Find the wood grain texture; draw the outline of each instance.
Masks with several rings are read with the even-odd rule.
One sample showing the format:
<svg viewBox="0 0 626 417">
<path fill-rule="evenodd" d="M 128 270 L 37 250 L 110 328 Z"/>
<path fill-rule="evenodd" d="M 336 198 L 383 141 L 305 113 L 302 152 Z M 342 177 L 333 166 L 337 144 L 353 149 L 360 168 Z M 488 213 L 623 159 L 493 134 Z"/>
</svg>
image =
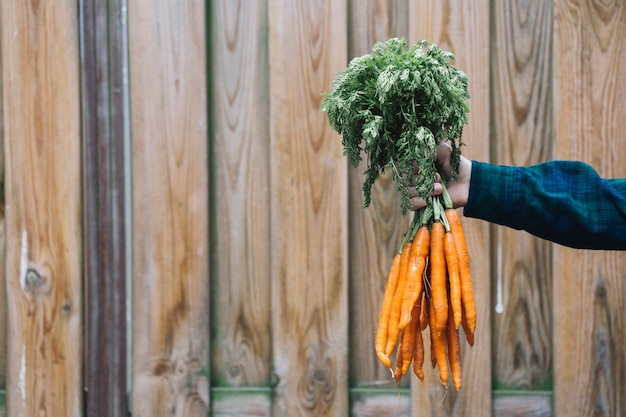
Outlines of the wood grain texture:
<svg viewBox="0 0 626 417">
<path fill-rule="evenodd" d="M 626 155 L 626 104 L 623 99 L 626 95 L 626 8 L 625 2 L 571 1 L 555 0 L 554 64 L 555 136 L 555 154 L 557 158 L 582 160 L 592 164 L 603 177 L 626 177 L 626 167 L 623 162 Z M 555 370 L 554 393 L 555 415 L 579 415 L 612 416 L 622 415 L 626 407 L 626 353 L 623 348 L 626 338 L 626 318 L 623 313 L 626 306 L 626 286 L 624 282 L 625 255 L 620 252 L 577 251 L 563 247 L 555 247 L 554 256 L 555 299 L 554 304 L 554 328 L 555 352 Z"/>
<path fill-rule="evenodd" d="M 550 417 L 554 416 L 552 404 L 552 396 L 549 394 L 540 394 L 536 391 L 522 393 L 519 391 L 514 393 L 502 394 L 498 394 L 494 395 L 493 404 L 493 417 Z"/>
<path fill-rule="evenodd" d="M 348 412 L 347 378 L 348 366 L 347 199 L 347 161 L 343 158 L 340 138 L 331 131 L 324 113 L 320 111 L 321 93 L 329 90 L 334 75 L 345 67 L 347 52 L 347 1 L 269 0 L 270 121 L 271 143 L 271 183 L 272 281 L 272 330 L 273 362 L 276 379 L 273 414 L 283 416 L 345 416 Z"/>
<path fill-rule="evenodd" d="M 133 162 L 133 250 L 134 256 L 133 355 L 132 416 L 176 416 L 205 415 L 209 407 L 208 361 L 209 357 L 209 279 L 207 105 L 205 18 L 204 1 L 177 2 L 148 0 L 129 2 L 129 44 L 131 92 L 130 96 Z"/>
<path fill-rule="evenodd" d="M 81 95 L 83 168 L 83 224 L 86 307 L 86 332 L 85 389 L 86 413 L 91 417 L 124 417 L 128 415 L 127 352 L 127 269 L 131 261 L 126 255 L 130 242 L 126 238 L 129 216 L 126 207 L 126 188 L 130 181 L 129 169 L 126 165 L 126 127 L 124 74 L 127 68 L 124 64 L 123 21 L 126 17 L 121 0 L 104 2 L 93 0 L 86 0 L 81 3 L 80 25 L 82 46 Z"/>
<path fill-rule="evenodd" d="M 0 2 L 0 21 L 2 48 L 2 64 L 6 213 L 6 262 L 8 325 L 7 409 L 10 416 L 32 416 L 37 415 L 82 416 L 81 356 L 82 321 L 81 288 L 81 222 L 79 70 L 78 14 L 76 1 L 62 0 L 53 2 Z"/>
<path fill-rule="evenodd" d="M 490 77 L 487 63 L 489 59 L 489 1 L 446 1 L 420 0 L 411 2 L 409 14 L 411 43 L 424 38 L 457 55 L 455 65 L 468 74 L 471 112 L 463 134 L 463 142 L 468 145 L 461 150 L 467 158 L 488 161 L 490 152 L 489 135 L 490 114 L 485 110 L 490 107 L 489 86 Z M 446 393 L 440 383 L 437 374 L 425 366 L 426 380 L 423 385 L 413 376 L 412 383 L 412 416 L 440 416 L 457 415 L 486 416 L 491 414 L 491 304 L 490 282 L 491 266 L 489 260 L 490 237 L 488 224 L 474 219 L 462 218 L 471 260 L 471 270 L 477 310 L 476 343 L 471 349 L 463 342 L 461 354 L 462 359 L 463 387 L 458 394 L 452 388 Z M 430 339 L 426 331 L 424 344 L 429 347 Z M 426 362 L 430 359 L 427 351 Z"/>
<path fill-rule="evenodd" d="M 6 388 L 7 336 L 7 326 L 6 271 L 6 235 L 5 212 L 5 200 L 4 155 L 4 135 L 0 133 L 0 387 Z M 2 100 L 0 100 L 0 132 L 3 132 L 3 121 Z M 2 97 L 2 82 L 0 82 L 0 97 Z M 0 63 L 0 72 L 2 68 Z"/>
<path fill-rule="evenodd" d="M 348 172 L 349 182 L 349 260 L 350 282 L 349 297 L 350 301 L 350 353 L 350 379 L 358 386 L 395 387 L 396 385 L 388 370 L 377 359 L 374 349 L 374 339 L 388 272 L 393 257 L 398 250 L 409 223 L 410 216 L 403 217 L 400 211 L 400 200 L 390 175 L 382 175 L 372 188 L 371 204 L 367 209 L 363 208 L 363 173 L 367 164 L 363 163 L 356 168 L 350 167 Z M 362 1 L 352 0 L 350 4 L 349 51 L 350 58 L 370 53 L 375 42 L 384 41 L 392 37 L 408 37 L 408 2 L 404 0 L 389 1 L 377 0 Z M 400 382 L 405 387 L 408 383 L 408 379 L 404 379 Z"/>
<path fill-rule="evenodd" d="M 212 59 L 214 128 L 213 155 L 215 174 L 214 208 L 216 213 L 213 241 L 215 249 L 213 293 L 214 310 L 213 319 L 212 374 L 213 386 L 265 386 L 270 383 L 271 351 L 270 315 L 271 305 L 270 265 L 269 158 L 269 115 L 267 43 L 267 1 L 254 2 L 222 0 L 212 2 Z"/>
<path fill-rule="evenodd" d="M 552 2 L 532 2 L 509 0 L 494 3 L 491 70 L 493 82 L 493 129 L 492 134 L 495 163 L 507 165 L 528 165 L 546 161 L 552 157 L 551 68 Z M 552 296 L 551 263 L 551 244 L 524 233 L 494 225 L 496 274 L 492 290 L 496 296 L 496 305 L 502 312 L 495 315 L 493 334 L 495 359 L 494 368 L 496 388 L 503 386 L 512 389 L 544 389 L 550 380 L 552 364 L 551 323 L 550 305 Z"/>
</svg>

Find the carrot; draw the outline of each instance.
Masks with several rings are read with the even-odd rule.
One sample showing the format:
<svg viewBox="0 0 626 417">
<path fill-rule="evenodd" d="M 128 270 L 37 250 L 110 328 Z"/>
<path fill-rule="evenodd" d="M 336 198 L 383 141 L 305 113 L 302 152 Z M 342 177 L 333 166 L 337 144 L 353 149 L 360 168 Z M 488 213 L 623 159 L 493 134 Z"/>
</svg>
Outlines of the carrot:
<svg viewBox="0 0 626 417">
<path fill-rule="evenodd" d="M 469 330 L 474 333 L 476 322 L 476 310 L 470 271 L 470 260 L 463 228 L 457 212 L 453 209 L 448 209 L 444 211 L 450 227 L 452 235 L 453 234 L 459 260 L 459 271 L 461 286 L 461 301 L 465 308 Z"/>
<path fill-rule="evenodd" d="M 409 325 L 404 329 L 403 354 L 403 367 L 402 372 L 404 376 L 407 372 L 409 367 L 413 359 L 416 339 L 416 333 L 419 332 L 419 321 L 417 318 L 419 316 L 421 305 L 415 302 L 411 313 L 416 319 L 410 321 Z"/>
<path fill-rule="evenodd" d="M 427 226 L 424 225 L 419 228 L 414 239 L 411 251 L 410 260 L 406 284 L 402 300 L 401 313 L 399 324 L 400 329 L 406 328 L 412 316 L 413 307 L 422 291 L 422 277 L 426 263 L 426 258 L 429 254 L 430 240 L 430 232 Z"/>
<path fill-rule="evenodd" d="M 405 332 L 401 330 L 398 340 L 398 348 L 396 354 L 396 366 L 395 371 L 393 375 L 395 382 L 398 383 L 403 375 L 403 351 L 402 346 Z"/>
<path fill-rule="evenodd" d="M 433 362 L 433 369 L 435 364 L 439 369 L 439 374 L 440 380 L 443 385 L 447 385 L 448 379 L 448 370 L 446 350 L 447 351 L 446 332 L 437 332 L 435 326 L 435 316 L 433 303 L 430 303 L 430 320 L 429 320 L 431 343 L 431 362 Z"/>
<path fill-rule="evenodd" d="M 399 276 L 401 255 L 399 252 L 394 257 L 388 276 L 383 301 L 382 307 L 379 319 L 375 341 L 375 347 L 376 353 L 379 359 L 386 367 L 391 368 L 391 361 L 388 355 L 385 354 L 385 346 L 387 339 L 389 317 L 391 309 L 391 303 L 396 290 Z"/>
<path fill-rule="evenodd" d="M 458 257 L 454 240 L 452 233 L 445 233 L 444 238 L 444 249 L 446 262 L 448 273 L 450 307 L 449 311 L 453 316 L 453 324 L 457 330 L 461 324 L 462 319 L 461 294 Z"/>
<path fill-rule="evenodd" d="M 400 319 L 401 309 L 401 302 L 404 291 L 408 266 L 409 257 L 412 245 L 412 241 L 407 241 L 404 245 L 401 256 L 398 282 L 396 290 L 391 303 L 391 307 L 388 324 L 387 341 L 385 352 L 386 356 L 390 356 L 398 340 L 399 331 L 398 324 Z"/>
<path fill-rule="evenodd" d="M 447 320 L 448 310 L 446 268 L 444 249 L 444 241 L 445 229 L 441 222 L 437 221 L 432 224 L 430 255 L 431 277 L 430 281 L 432 298 L 431 302 L 434 308 L 435 321 L 430 323 L 432 329 L 438 335 L 444 331 L 447 324 Z"/>
<path fill-rule="evenodd" d="M 454 325 L 453 313 L 450 310 L 448 318 L 447 334 L 448 350 L 448 359 L 449 361 L 453 384 L 456 390 L 459 391 L 461 387 L 461 364 L 459 331 Z"/>
<path fill-rule="evenodd" d="M 423 331 L 428 327 L 429 319 L 428 320 L 429 314 L 429 308 L 430 300 L 429 295 L 424 289 L 422 297 L 422 304 L 420 314 L 420 329 Z"/>
<path fill-rule="evenodd" d="M 465 313 L 465 309 L 463 308 L 462 326 L 465 333 L 466 339 L 466 340 L 470 346 L 474 346 L 474 334 L 469 328 L 469 326 L 467 322 L 467 317 Z"/>
<path fill-rule="evenodd" d="M 413 353 L 413 370 L 416 376 L 423 382 L 424 380 L 424 373 L 422 369 L 424 360 L 424 348 L 421 324 L 418 320 L 414 320 L 410 325 L 415 327 L 415 339 Z M 425 296 L 422 294 L 421 298 L 416 305 L 415 309 L 419 305 L 420 315 L 421 317 L 421 310 L 423 307 L 422 300 Z M 417 312 L 414 312 L 417 316 Z"/>
</svg>

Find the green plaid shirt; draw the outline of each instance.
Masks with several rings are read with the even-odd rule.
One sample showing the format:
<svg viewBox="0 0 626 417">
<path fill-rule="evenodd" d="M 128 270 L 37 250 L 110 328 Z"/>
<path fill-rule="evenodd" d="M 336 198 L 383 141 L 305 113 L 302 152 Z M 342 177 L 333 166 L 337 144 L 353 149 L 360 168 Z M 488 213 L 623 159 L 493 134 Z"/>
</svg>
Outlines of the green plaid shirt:
<svg viewBox="0 0 626 417">
<path fill-rule="evenodd" d="M 620 250 L 626 249 L 626 179 L 602 179 L 590 165 L 574 161 L 553 161 L 526 167 L 512 167 L 495 165 L 473 161 L 469 196 L 463 215 L 529 232 L 541 238 L 574 248 Z"/>
</svg>

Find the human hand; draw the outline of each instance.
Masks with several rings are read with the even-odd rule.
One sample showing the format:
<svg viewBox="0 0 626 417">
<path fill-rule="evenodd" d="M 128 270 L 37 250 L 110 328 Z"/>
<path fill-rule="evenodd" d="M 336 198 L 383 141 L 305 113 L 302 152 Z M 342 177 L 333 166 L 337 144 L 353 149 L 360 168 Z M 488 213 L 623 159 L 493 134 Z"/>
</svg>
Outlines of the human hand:
<svg viewBox="0 0 626 417">
<path fill-rule="evenodd" d="M 442 142 L 437 146 L 436 161 L 446 176 L 446 187 L 455 208 L 464 207 L 468 199 L 472 162 L 461 155 L 457 179 L 453 182 L 450 178 L 451 174 L 450 156 L 452 150 L 449 144 Z M 410 192 L 413 209 L 417 210 L 426 206 L 426 201 L 418 196 L 413 188 Z M 437 176 L 432 194 L 433 196 L 440 195 L 443 191 L 443 187 L 441 183 L 441 179 Z M 416 167 L 414 174 L 419 175 Z"/>
</svg>

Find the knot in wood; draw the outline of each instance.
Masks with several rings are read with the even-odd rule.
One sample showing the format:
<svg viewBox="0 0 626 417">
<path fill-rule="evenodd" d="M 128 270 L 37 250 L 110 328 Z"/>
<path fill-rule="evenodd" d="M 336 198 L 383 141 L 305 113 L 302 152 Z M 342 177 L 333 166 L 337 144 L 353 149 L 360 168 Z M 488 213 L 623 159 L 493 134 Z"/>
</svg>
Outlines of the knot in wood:
<svg viewBox="0 0 626 417">
<path fill-rule="evenodd" d="M 25 275 L 24 282 L 24 290 L 34 295 L 39 295 L 47 293 L 49 289 L 48 281 L 45 276 L 39 273 L 36 269 L 32 268 L 28 268 Z"/>
</svg>

